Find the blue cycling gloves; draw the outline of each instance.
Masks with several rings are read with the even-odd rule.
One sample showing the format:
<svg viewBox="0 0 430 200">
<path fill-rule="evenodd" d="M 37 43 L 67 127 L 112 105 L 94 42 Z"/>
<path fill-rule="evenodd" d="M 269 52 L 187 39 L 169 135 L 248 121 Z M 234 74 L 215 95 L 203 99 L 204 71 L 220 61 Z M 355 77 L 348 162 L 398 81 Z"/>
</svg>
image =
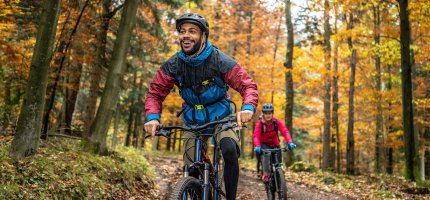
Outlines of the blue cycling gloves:
<svg viewBox="0 0 430 200">
<path fill-rule="evenodd" d="M 254 151 L 259 154 L 261 153 L 261 147 L 258 146 L 254 148 Z"/>
<path fill-rule="evenodd" d="M 293 143 L 288 143 L 288 145 L 287 145 L 289 150 L 291 150 L 295 149 L 296 145 Z"/>
</svg>

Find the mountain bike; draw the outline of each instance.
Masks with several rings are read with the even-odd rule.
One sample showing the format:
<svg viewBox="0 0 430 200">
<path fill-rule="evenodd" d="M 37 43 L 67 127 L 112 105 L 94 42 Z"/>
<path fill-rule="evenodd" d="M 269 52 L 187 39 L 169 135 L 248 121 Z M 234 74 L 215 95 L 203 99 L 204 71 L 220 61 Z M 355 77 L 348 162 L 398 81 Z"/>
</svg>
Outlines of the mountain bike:
<svg viewBox="0 0 430 200">
<path fill-rule="evenodd" d="M 208 147 L 206 143 L 206 138 L 214 136 L 215 138 L 220 133 L 227 130 L 236 128 L 236 116 L 231 115 L 223 119 L 221 119 L 199 126 L 193 126 L 189 127 L 181 126 L 158 126 L 156 136 L 170 137 L 174 133 L 181 130 L 193 133 L 195 136 L 190 138 L 195 140 L 195 154 L 191 155 L 187 155 L 187 151 L 184 151 L 188 159 L 194 161 L 190 164 L 184 166 L 184 176 L 175 185 L 169 199 L 180 200 L 192 199 L 193 200 L 199 199 L 204 200 L 218 200 L 225 196 L 225 193 L 222 189 L 224 164 L 220 147 L 216 140 L 215 141 L 213 147 L 213 156 L 212 163 L 208 155 Z M 189 172 L 195 172 L 192 177 Z M 194 156 L 194 159 L 189 159 L 193 156 Z"/>
<path fill-rule="evenodd" d="M 284 151 L 288 151 L 288 148 L 283 147 L 285 148 L 265 149 L 261 149 L 262 153 L 266 154 L 270 154 L 270 170 L 269 181 L 265 183 L 265 188 L 268 200 L 273 200 L 278 199 L 281 200 L 286 200 L 287 198 L 287 188 L 284 171 L 283 169 L 281 160 L 279 160 L 279 155 L 277 154 L 281 154 L 283 150 Z M 278 198 L 275 197 L 277 196 Z"/>
</svg>

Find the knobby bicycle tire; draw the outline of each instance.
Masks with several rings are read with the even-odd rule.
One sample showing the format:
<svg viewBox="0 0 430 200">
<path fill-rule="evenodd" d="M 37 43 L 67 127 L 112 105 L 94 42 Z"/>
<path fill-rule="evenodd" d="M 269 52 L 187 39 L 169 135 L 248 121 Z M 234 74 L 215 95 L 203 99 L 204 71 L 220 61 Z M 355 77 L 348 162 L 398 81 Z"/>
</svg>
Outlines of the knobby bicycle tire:
<svg viewBox="0 0 430 200">
<path fill-rule="evenodd" d="M 174 186 L 173 191 L 169 199 L 174 200 L 184 200 L 182 199 L 198 200 L 202 199 L 202 191 L 203 189 L 201 185 L 198 180 L 194 177 L 188 176 L 189 177 L 184 177 L 180 179 L 176 185 Z M 183 197 L 186 193 L 187 197 L 185 198 Z"/>
<path fill-rule="evenodd" d="M 265 185 L 265 189 L 267 197 L 268 200 L 274 200 L 275 194 L 275 185 L 272 184 L 272 181 L 268 182 L 264 184 Z"/>
<path fill-rule="evenodd" d="M 287 187 L 285 178 L 285 174 L 283 170 L 284 169 L 278 168 L 280 169 L 276 169 L 275 175 L 277 176 L 278 184 L 278 199 L 281 200 L 287 200 Z"/>
<path fill-rule="evenodd" d="M 217 182 L 219 188 L 221 189 L 222 193 L 225 193 L 223 185 L 224 179 L 224 160 L 222 156 L 221 150 L 217 148 L 215 158 L 218 164 L 218 169 L 215 169 L 218 171 L 217 176 L 218 174 L 218 178 Z M 219 195 L 216 199 L 221 200 L 222 198 L 222 196 L 220 192 Z"/>
</svg>

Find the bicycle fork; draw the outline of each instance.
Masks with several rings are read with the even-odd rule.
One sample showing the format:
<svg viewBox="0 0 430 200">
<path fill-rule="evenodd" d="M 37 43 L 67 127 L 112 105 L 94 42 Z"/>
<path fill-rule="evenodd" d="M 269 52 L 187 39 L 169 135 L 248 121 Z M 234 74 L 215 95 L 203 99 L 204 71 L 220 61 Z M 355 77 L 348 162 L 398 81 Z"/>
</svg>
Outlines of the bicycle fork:
<svg viewBox="0 0 430 200">
<path fill-rule="evenodd" d="M 275 182 L 275 186 L 276 192 L 279 192 L 280 190 L 279 181 L 276 179 L 278 179 L 277 172 L 278 170 L 276 169 L 282 168 L 280 164 L 278 163 L 280 163 L 278 158 L 278 154 L 277 153 L 273 154 L 274 156 L 275 164 L 272 164 L 273 172 Z"/>
<path fill-rule="evenodd" d="M 208 163 L 204 163 L 205 167 L 204 165 L 204 176 L 203 193 L 203 199 L 205 200 L 209 198 L 209 192 L 210 194 L 209 187 L 210 187 L 209 183 L 209 179 L 210 165 Z"/>
<path fill-rule="evenodd" d="M 277 181 L 278 178 L 276 174 L 277 172 L 278 166 L 277 168 L 274 164 L 273 166 L 273 172 L 275 173 L 273 173 L 275 185 L 276 192 L 280 191 L 279 190 L 278 179 Z"/>
</svg>

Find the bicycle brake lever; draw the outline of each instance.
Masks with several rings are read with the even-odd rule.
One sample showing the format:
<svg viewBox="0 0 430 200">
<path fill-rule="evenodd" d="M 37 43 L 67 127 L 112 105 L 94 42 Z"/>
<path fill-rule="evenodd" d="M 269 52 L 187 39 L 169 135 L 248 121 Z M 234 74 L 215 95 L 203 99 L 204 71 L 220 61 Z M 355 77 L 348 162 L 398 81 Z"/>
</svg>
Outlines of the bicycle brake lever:
<svg viewBox="0 0 430 200">
<path fill-rule="evenodd" d="M 168 138 L 170 137 L 171 133 L 170 131 L 166 130 L 160 129 L 156 135 L 161 136 Z"/>
<path fill-rule="evenodd" d="M 168 138 L 170 137 L 171 133 L 170 131 L 164 130 L 163 131 L 163 126 L 161 125 L 159 125 L 156 129 L 157 132 L 156 132 L 155 136 L 162 136 Z M 146 139 L 152 136 L 153 135 L 146 135 L 145 138 Z"/>
</svg>

